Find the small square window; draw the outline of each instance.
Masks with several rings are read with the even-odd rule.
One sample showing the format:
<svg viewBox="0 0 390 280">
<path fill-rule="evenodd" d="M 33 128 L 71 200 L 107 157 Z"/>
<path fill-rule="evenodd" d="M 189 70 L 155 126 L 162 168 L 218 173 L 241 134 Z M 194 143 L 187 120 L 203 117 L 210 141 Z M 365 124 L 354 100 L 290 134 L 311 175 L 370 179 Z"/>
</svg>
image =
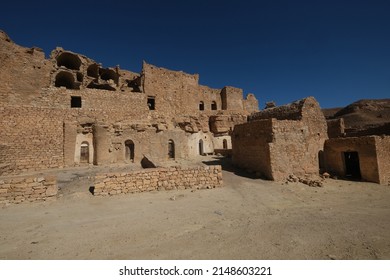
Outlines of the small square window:
<svg viewBox="0 0 390 280">
<path fill-rule="evenodd" d="M 81 108 L 82 106 L 82 101 L 80 96 L 71 96 L 71 108 Z"/>
</svg>

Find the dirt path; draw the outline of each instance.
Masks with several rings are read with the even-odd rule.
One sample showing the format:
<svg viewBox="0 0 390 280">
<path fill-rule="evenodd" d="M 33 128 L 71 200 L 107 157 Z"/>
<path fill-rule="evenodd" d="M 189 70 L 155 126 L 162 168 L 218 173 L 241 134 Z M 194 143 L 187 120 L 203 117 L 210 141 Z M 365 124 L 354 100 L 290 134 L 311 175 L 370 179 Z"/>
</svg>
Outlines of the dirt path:
<svg viewBox="0 0 390 280">
<path fill-rule="evenodd" d="M 192 191 L 167 191 L 108 197 L 93 197 L 88 191 L 96 168 L 85 168 L 59 171 L 58 176 L 62 195 L 57 201 L 51 202 L 11 205 L 0 210 L 0 259 L 331 259 L 390 259 L 390 187 L 367 183 L 327 180 L 324 188 L 313 188 L 300 184 L 283 184 L 240 176 L 224 170 L 224 187 L 219 189 Z"/>
</svg>

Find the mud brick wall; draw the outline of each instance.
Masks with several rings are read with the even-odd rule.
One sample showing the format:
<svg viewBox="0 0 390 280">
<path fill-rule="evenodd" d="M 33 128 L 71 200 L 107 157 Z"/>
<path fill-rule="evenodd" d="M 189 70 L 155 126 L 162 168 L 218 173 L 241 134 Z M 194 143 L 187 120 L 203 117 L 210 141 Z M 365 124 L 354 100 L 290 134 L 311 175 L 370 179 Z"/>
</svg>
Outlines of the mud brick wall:
<svg viewBox="0 0 390 280">
<path fill-rule="evenodd" d="M 223 182 L 222 179 L 222 170 L 220 165 L 213 166 L 191 167 L 187 168 L 175 167 L 150 169 L 125 173 L 105 173 L 97 174 L 95 178 L 94 195 L 98 195 L 102 196 L 107 195 L 112 195 L 124 193 L 134 193 L 161 190 L 186 189 L 201 189 L 221 187 Z"/>
<path fill-rule="evenodd" d="M 0 169 L 5 171 L 2 175 L 12 173 L 18 173 L 29 170 L 37 170 L 49 168 L 57 168 L 63 166 L 63 123 L 60 117 L 61 112 L 49 109 L 25 107 L 0 107 L 0 142 L 2 158 L 0 160 L 0 165 L 6 165 L 12 168 L 4 168 Z"/>
<path fill-rule="evenodd" d="M 13 178 L 0 178 L 0 203 L 17 203 L 39 201 L 44 201 L 50 198 L 55 200 L 58 190 L 57 185 L 56 178 L 51 176 L 45 177 L 35 177 Z"/>
<path fill-rule="evenodd" d="M 327 120 L 327 126 L 328 138 L 334 138 L 341 137 L 345 135 L 345 127 L 344 120 L 343 118 L 339 118 L 341 119 Z"/>
<path fill-rule="evenodd" d="M 385 185 L 389 185 L 390 187 L 390 136 L 382 136 L 378 137 L 374 137 L 376 138 L 377 151 L 376 151 L 378 159 L 379 179 L 379 183 Z"/>
<path fill-rule="evenodd" d="M 273 142 L 272 131 L 272 119 L 268 120 L 262 120 L 241 124 L 234 127 L 232 138 L 231 138 L 233 150 L 233 164 L 249 171 L 259 172 L 261 176 L 272 180 L 272 174 L 270 149 L 269 145 Z"/>
<path fill-rule="evenodd" d="M 369 136 L 359 137 L 338 138 L 330 139 L 325 142 L 324 152 L 325 158 L 326 169 L 329 173 L 341 176 L 345 176 L 346 170 L 344 155 L 344 152 L 357 152 L 359 159 L 359 165 L 362 179 L 368 181 L 387 185 L 390 177 L 389 175 L 390 142 L 389 137 Z"/>
</svg>

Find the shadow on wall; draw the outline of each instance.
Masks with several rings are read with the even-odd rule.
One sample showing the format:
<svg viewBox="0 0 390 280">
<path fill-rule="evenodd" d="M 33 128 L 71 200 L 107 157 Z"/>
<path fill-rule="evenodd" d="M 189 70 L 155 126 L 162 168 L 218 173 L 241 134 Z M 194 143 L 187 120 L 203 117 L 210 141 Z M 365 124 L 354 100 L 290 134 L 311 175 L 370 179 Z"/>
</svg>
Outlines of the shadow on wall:
<svg viewBox="0 0 390 280">
<path fill-rule="evenodd" d="M 203 161 L 201 162 L 209 166 L 217 165 L 221 165 L 222 166 L 222 170 L 233 173 L 238 176 L 247 178 L 252 179 L 260 179 L 269 180 L 263 176 L 259 176 L 259 174 L 253 172 L 249 172 L 245 170 L 235 167 L 232 163 L 232 159 L 228 157 L 212 157 L 216 160 L 207 161 Z"/>
</svg>

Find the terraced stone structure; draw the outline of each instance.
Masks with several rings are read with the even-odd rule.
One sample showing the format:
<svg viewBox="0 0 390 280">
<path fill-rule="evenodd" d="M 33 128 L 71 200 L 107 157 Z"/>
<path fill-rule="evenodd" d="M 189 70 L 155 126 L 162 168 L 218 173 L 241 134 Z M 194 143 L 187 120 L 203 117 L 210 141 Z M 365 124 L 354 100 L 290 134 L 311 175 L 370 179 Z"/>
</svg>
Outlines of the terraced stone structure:
<svg viewBox="0 0 390 280">
<path fill-rule="evenodd" d="M 216 149 L 231 150 L 231 132 L 235 124 L 245 122 L 248 115 L 258 110 L 258 103 L 253 94 L 248 94 L 244 100 L 243 90 L 228 86 L 221 89 L 213 89 L 199 84 L 199 76 L 157 67 L 144 62 L 141 73 L 136 73 L 116 67 L 106 67 L 85 56 L 59 48 L 53 49 L 48 60 L 41 49 L 35 47 L 29 48 L 18 46 L 4 32 L 0 31 L 0 129 L 0 175 L 19 174 L 26 171 L 92 164 L 99 165 L 118 163 L 139 164 L 144 155 L 148 155 L 150 159 L 161 162 L 174 159 L 187 158 L 194 158 L 199 155 L 212 154 Z"/>
</svg>

